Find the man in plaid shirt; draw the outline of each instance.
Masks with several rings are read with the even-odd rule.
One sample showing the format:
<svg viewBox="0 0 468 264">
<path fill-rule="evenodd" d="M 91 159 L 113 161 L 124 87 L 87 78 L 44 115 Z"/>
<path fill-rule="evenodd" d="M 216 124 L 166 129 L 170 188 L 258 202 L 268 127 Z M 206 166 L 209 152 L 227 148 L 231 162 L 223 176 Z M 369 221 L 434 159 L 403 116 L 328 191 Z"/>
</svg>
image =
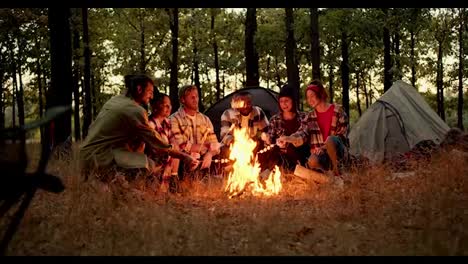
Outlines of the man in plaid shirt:
<svg viewBox="0 0 468 264">
<path fill-rule="evenodd" d="M 226 109 L 221 116 L 221 130 L 220 134 L 222 141 L 226 146 L 233 142 L 233 127 L 238 128 L 247 128 L 250 137 L 255 140 L 259 140 L 262 132 L 266 132 L 269 123 L 264 112 L 260 107 L 252 105 L 252 97 L 250 93 L 246 91 L 242 91 L 232 97 L 231 108 Z"/>
<path fill-rule="evenodd" d="M 284 136 L 279 138 L 280 144 L 288 142 L 298 147 L 308 141 L 311 148 L 311 156 L 309 157 L 307 165 L 311 168 L 326 170 L 332 170 L 336 176 L 342 175 L 339 169 L 339 162 L 343 161 L 347 155 L 345 155 L 349 146 L 348 133 L 349 127 L 348 118 L 341 105 L 327 103 L 327 94 L 321 82 L 315 79 L 307 88 L 306 93 L 307 101 L 313 110 L 308 113 L 297 132 L 289 136 Z"/>
<path fill-rule="evenodd" d="M 198 105 L 199 96 L 197 87 L 193 85 L 189 85 L 182 87 L 179 91 L 179 99 L 181 103 L 181 107 L 174 113 L 170 116 L 172 131 L 174 137 L 175 145 L 182 151 L 189 154 L 196 159 L 201 159 L 202 163 L 200 169 L 205 169 L 210 168 L 213 156 L 219 153 L 219 144 L 210 119 L 205 115 L 199 112 Z M 183 178 L 185 175 L 178 175 Z"/>
</svg>

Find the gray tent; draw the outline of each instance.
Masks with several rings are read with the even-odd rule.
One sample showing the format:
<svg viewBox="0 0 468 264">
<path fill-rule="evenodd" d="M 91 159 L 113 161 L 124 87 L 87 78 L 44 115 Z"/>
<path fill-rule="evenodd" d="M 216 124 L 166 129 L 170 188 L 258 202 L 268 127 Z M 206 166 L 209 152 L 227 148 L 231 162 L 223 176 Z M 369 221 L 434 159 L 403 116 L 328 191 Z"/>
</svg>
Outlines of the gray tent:
<svg viewBox="0 0 468 264">
<path fill-rule="evenodd" d="M 352 155 L 363 156 L 367 158 L 373 163 L 379 163 L 391 158 L 397 154 L 406 152 L 412 149 L 415 145 L 424 140 L 430 140 L 437 144 L 441 143 L 449 129 L 448 125 L 436 114 L 417 91 L 414 87 L 402 81 L 396 81 L 392 86 L 385 94 L 373 104 L 369 108 L 353 126 L 349 134 L 350 146 L 350 152 Z"/>
<path fill-rule="evenodd" d="M 205 113 L 210 119 L 214 127 L 214 130 L 219 140 L 220 134 L 220 129 L 221 123 L 220 121 L 222 113 L 227 109 L 230 108 L 230 104 L 233 96 L 238 93 L 244 91 L 248 91 L 252 96 L 252 101 L 253 105 L 259 106 L 265 113 L 268 119 L 279 111 L 278 102 L 278 98 L 277 100 L 278 93 L 268 89 L 260 87 L 250 87 L 246 88 L 240 89 L 230 94 L 217 102 L 205 111 Z"/>
</svg>

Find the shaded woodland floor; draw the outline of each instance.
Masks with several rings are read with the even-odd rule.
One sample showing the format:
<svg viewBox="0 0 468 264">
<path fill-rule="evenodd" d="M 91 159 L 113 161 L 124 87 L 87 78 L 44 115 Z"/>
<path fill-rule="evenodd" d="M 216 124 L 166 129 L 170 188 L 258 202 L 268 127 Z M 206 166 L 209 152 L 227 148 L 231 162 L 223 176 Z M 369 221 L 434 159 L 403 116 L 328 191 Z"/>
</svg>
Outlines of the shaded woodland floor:
<svg viewBox="0 0 468 264">
<path fill-rule="evenodd" d="M 432 162 L 414 164 L 415 176 L 391 180 L 389 170 L 383 167 L 350 172 L 347 176 L 349 180 L 342 189 L 332 184 L 322 185 L 308 184 L 298 179 L 284 183 L 282 193 L 276 197 L 264 198 L 246 196 L 230 199 L 223 192 L 223 182 L 196 182 L 191 193 L 181 195 L 165 195 L 112 188 L 106 191 L 103 185 L 93 181 L 84 183 L 79 178 L 77 161 L 50 160 L 49 172 L 62 178 L 67 188 L 62 194 L 52 194 L 38 191 L 7 251 L 7 255 L 346 255 L 468 255 L 468 159 L 465 155 L 434 155 Z M 3 231 L 11 218 L 11 212 L 0 220 L 0 226 Z M 30 151 L 37 154 L 37 148 Z"/>
</svg>

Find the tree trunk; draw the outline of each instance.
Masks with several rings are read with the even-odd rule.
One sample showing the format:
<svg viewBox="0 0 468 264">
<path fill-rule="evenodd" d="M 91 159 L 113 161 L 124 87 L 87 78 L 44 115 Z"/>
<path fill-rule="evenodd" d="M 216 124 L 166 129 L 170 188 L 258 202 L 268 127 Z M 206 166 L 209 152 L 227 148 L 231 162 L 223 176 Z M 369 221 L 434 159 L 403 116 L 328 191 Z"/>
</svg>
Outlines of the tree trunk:
<svg viewBox="0 0 468 264">
<path fill-rule="evenodd" d="M 396 80 L 401 80 L 402 78 L 402 73 L 400 55 L 400 33 L 398 28 L 397 31 L 395 34 L 394 40 L 395 52 L 395 57 L 396 71 L 395 76 Z"/>
<path fill-rule="evenodd" d="M 362 110 L 361 110 L 359 94 L 360 80 L 360 76 L 359 72 L 356 72 L 356 102 L 359 116 L 363 115 L 362 114 Z"/>
<path fill-rule="evenodd" d="M 310 8 L 310 19 L 311 41 L 311 48 L 312 70 L 312 78 L 315 79 L 321 79 L 320 64 L 320 55 L 319 36 L 318 13 L 318 8 Z"/>
<path fill-rule="evenodd" d="M 172 53 L 172 57 L 170 65 L 171 69 L 170 76 L 170 95 L 173 107 L 174 112 L 179 109 L 180 104 L 178 96 L 178 53 L 179 49 L 178 44 L 179 22 L 179 12 L 178 8 L 171 8 L 168 12 L 170 19 L 171 19 L 170 24 L 171 33 Z"/>
<path fill-rule="evenodd" d="M 369 101 L 367 88 L 365 78 L 364 72 L 363 74 L 362 72 L 361 79 L 362 77 L 363 89 L 365 97 L 366 109 L 366 111 L 369 107 Z"/>
<path fill-rule="evenodd" d="M 391 48 L 390 33 L 387 25 L 385 24 L 383 29 L 383 33 L 384 55 L 384 92 L 385 92 L 391 87 L 392 83 L 392 74 L 391 70 L 392 66 L 391 59 Z M 387 21 L 388 13 L 388 8 L 384 8 L 382 9 L 385 14 L 385 18 Z"/>
<path fill-rule="evenodd" d="M 84 53 L 84 68 L 83 91 L 84 96 L 83 105 L 83 123 L 82 134 L 84 139 L 87 135 L 89 127 L 93 118 L 92 109 L 92 100 L 91 77 L 91 64 L 90 60 L 91 54 L 89 40 L 88 17 L 88 8 L 82 8 L 83 35 Z"/>
<path fill-rule="evenodd" d="M 51 86 L 48 93 L 46 108 L 49 109 L 52 107 L 61 105 L 70 106 L 72 99 L 72 73 L 71 42 L 70 25 L 69 21 L 70 15 L 70 8 L 49 8 L 49 13 L 50 43 L 51 67 Z M 51 136 L 52 146 L 62 144 L 71 134 L 71 114 L 65 114 L 52 121 L 52 125 L 49 129 L 47 134 Z"/>
<path fill-rule="evenodd" d="M 342 104 L 346 114 L 349 118 L 349 111 L 350 113 L 349 104 L 349 56 L 348 37 L 346 32 L 342 30 L 341 39 L 341 49 L 342 57 L 341 68 L 342 90 L 343 88 Z"/>
<path fill-rule="evenodd" d="M 415 35 L 414 30 L 411 30 L 410 33 L 410 55 L 411 73 L 411 85 L 417 89 L 416 84 L 416 67 L 415 48 Z"/>
<path fill-rule="evenodd" d="M 269 55 L 267 58 L 266 73 L 267 85 L 267 89 L 269 89 L 270 88 L 269 84 L 270 80 L 270 70 L 271 58 Z"/>
<path fill-rule="evenodd" d="M 226 96 L 225 95 L 225 89 L 226 85 L 225 78 L 225 71 L 223 71 L 222 74 L 222 81 L 223 85 L 222 90 L 222 97 Z"/>
<path fill-rule="evenodd" d="M 437 75 L 436 79 L 437 93 L 437 109 L 438 113 L 441 118 L 441 119 L 445 121 L 444 101 L 443 88 L 443 61 L 442 63 L 443 54 L 442 41 L 439 41 L 438 45 L 437 66 Z"/>
<path fill-rule="evenodd" d="M 333 66 L 331 63 L 329 66 L 329 97 L 330 103 L 333 103 L 334 99 L 334 91 L 333 87 L 334 83 L 334 71 Z"/>
<path fill-rule="evenodd" d="M 247 11 L 245 23 L 245 49 L 244 54 L 245 52 L 246 72 L 246 78 L 245 86 L 249 87 L 250 86 L 259 86 L 259 72 L 258 68 L 259 63 L 258 60 L 259 60 L 255 42 L 255 35 L 257 30 L 256 13 L 256 8 L 247 8 Z"/>
<path fill-rule="evenodd" d="M 216 80 L 216 101 L 219 101 L 221 97 L 221 92 L 219 72 L 219 68 L 218 49 L 215 30 L 215 20 L 216 14 L 212 8 L 211 11 L 211 26 L 212 38 L 214 54 L 214 61 Z"/>
<path fill-rule="evenodd" d="M 38 86 L 38 90 L 39 106 L 39 117 L 41 118 L 43 115 L 44 104 L 43 103 L 43 96 L 42 77 L 42 70 L 39 58 L 37 58 L 36 66 L 36 70 Z M 40 129 L 40 134 L 41 142 L 45 142 L 43 141 L 44 135 L 44 131 L 42 126 Z"/>
<path fill-rule="evenodd" d="M 296 42 L 294 36 L 294 25 L 293 8 L 285 8 L 285 21 L 287 38 L 286 41 L 286 47 L 285 52 L 286 56 L 287 76 L 288 83 L 296 87 L 295 93 L 295 97 L 297 102 L 301 102 L 300 98 L 299 85 L 300 84 L 299 73 L 298 67 L 296 59 Z"/>
<path fill-rule="evenodd" d="M 199 63 L 198 58 L 198 50 L 195 40 L 194 43 L 193 41 L 194 45 L 193 51 L 194 57 L 193 62 L 194 72 L 195 86 L 197 87 L 199 96 L 199 111 L 204 112 L 205 109 L 202 100 L 202 93 L 200 79 Z"/>
<path fill-rule="evenodd" d="M 16 94 L 17 89 L 16 76 L 15 78 L 16 74 L 15 72 L 13 79 L 13 84 L 12 101 L 12 127 L 16 127 Z"/>
<path fill-rule="evenodd" d="M 80 48 L 80 38 L 77 23 L 73 24 L 73 88 L 74 110 L 74 127 L 75 141 L 81 140 L 80 125 L 80 100 L 79 85 L 80 77 L 80 58 L 79 54 Z"/>
<path fill-rule="evenodd" d="M 278 60 L 277 56 L 275 56 L 275 76 L 278 87 L 281 88 L 282 84 L 281 78 L 279 73 Z"/>
<path fill-rule="evenodd" d="M 369 93 L 368 91 L 369 97 L 369 105 L 372 105 L 373 101 L 372 102 L 373 97 L 372 82 L 372 77 L 369 73 Z"/>
<path fill-rule="evenodd" d="M 143 18 L 140 17 L 140 73 L 142 74 L 146 74 L 146 62 L 145 43 L 145 29 L 143 23 Z"/>
<path fill-rule="evenodd" d="M 460 8 L 459 11 L 460 20 L 459 29 L 459 57 L 458 80 L 459 81 L 458 88 L 458 96 L 457 119 L 457 126 L 462 130 L 464 129 L 463 120 L 463 79 L 464 59 L 464 55 L 463 57 L 464 51 L 463 47 L 464 41 L 463 37 L 464 31 L 464 8 Z"/>
<path fill-rule="evenodd" d="M 22 50 L 24 50 L 20 46 L 19 40 L 17 41 L 18 45 L 18 58 L 20 63 L 18 64 L 15 63 L 15 67 L 18 67 L 19 86 L 19 90 L 17 96 L 18 116 L 19 125 L 22 127 L 25 123 L 24 94 L 24 89 L 22 79 L 22 67 L 21 63 L 22 57 Z"/>
<path fill-rule="evenodd" d="M 3 82 L 5 74 L 5 71 L 2 69 L 4 68 L 0 68 L 0 130 L 4 129 L 5 127 L 5 111 L 4 94 L 5 88 L 4 90 L 3 83 L 5 82 Z M 1 142 L 0 142 L 1 145 L 3 143 Z M 1 59 L 3 60 L 3 58 L 0 58 Z M 3 66 L 0 66 L 1 67 Z"/>
</svg>

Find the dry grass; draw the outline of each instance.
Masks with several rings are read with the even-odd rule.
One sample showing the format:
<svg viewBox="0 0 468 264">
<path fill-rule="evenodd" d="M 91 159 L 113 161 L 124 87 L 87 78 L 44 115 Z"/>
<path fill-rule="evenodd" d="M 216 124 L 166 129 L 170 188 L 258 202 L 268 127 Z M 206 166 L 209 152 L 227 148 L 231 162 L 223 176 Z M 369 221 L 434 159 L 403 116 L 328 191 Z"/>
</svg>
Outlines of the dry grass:
<svg viewBox="0 0 468 264">
<path fill-rule="evenodd" d="M 416 176 L 392 181 L 388 179 L 390 172 L 383 167 L 353 172 L 349 176 L 350 182 L 341 189 L 331 185 L 318 186 L 305 184 L 299 180 L 293 180 L 285 185 L 281 195 L 271 198 L 242 197 L 230 200 L 222 193 L 222 183 L 196 183 L 191 193 L 183 196 L 173 195 L 164 196 L 147 193 L 142 195 L 129 191 L 104 191 L 102 186 L 95 182 L 81 183 L 76 162 L 51 161 L 49 167 L 51 173 L 61 176 L 67 188 L 62 194 L 57 195 L 39 191 L 33 201 L 7 251 L 7 255 L 468 255 L 468 175 L 467 158 L 450 155 L 435 156 L 430 164 L 415 164 Z M 4 217 L 0 223 L 3 229 L 9 221 L 9 217 Z"/>
</svg>

